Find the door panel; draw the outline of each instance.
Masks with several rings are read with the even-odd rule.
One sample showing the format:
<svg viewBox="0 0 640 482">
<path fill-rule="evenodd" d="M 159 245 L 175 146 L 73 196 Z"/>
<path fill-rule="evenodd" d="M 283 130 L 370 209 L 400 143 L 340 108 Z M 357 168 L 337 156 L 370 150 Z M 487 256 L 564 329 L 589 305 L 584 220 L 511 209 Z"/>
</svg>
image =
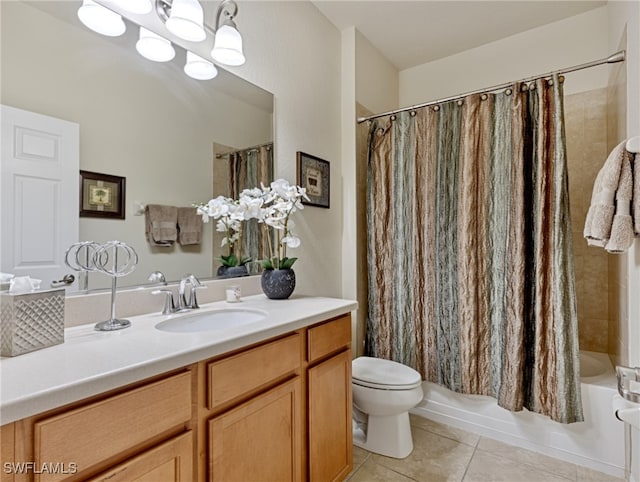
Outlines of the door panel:
<svg viewBox="0 0 640 482">
<path fill-rule="evenodd" d="M 352 468 L 352 439 L 351 352 L 347 350 L 308 370 L 308 401 L 309 439 L 309 478 L 311 482 L 322 482 L 342 480 L 348 475 Z"/>
<path fill-rule="evenodd" d="M 210 453 L 209 479 L 218 482 L 245 482 L 250 481 L 273 482 L 293 482 L 302 480 L 301 467 L 302 451 L 301 440 L 301 393 L 300 380 L 297 378 L 282 384 L 260 396 L 254 398 L 232 410 L 212 419 L 209 423 Z"/>
<path fill-rule="evenodd" d="M 65 249 L 78 240 L 79 158 L 79 125 L 74 123 L 3 105 L 0 109 L 2 124 L 1 173 L 1 190 L 0 271 L 20 276 L 29 276 L 42 280 L 42 289 L 50 288 L 52 281 L 60 279 L 71 271 L 64 263 Z"/>
</svg>

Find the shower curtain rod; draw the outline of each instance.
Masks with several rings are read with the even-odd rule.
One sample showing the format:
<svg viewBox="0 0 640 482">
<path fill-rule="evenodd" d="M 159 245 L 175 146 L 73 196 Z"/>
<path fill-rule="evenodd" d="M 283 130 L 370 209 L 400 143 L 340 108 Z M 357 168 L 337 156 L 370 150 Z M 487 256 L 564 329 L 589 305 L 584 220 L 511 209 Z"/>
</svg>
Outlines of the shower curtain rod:
<svg viewBox="0 0 640 482">
<path fill-rule="evenodd" d="M 470 95 L 490 92 L 507 88 L 518 82 L 524 83 L 539 79 L 567 73 L 585 69 L 604 64 L 616 63 L 624 61 L 626 52 L 625 50 L 621 50 L 605 58 L 548 73 L 501 84 L 490 87 L 477 90 L 415 105 L 386 112 L 365 117 L 360 117 L 356 120 L 358 124 L 377 118 L 408 111 L 428 106 L 459 99 Z"/>
<path fill-rule="evenodd" d="M 269 142 L 263 144 L 252 146 L 247 148 L 234 150 L 230 151 L 224 153 L 216 154 L 216 159 L 219 159 L 225 156 L 232 154 L 254 150 L 256 150 L 263 147 L 271 147 L 273 146 L 273 142 Z"/>
</svg>

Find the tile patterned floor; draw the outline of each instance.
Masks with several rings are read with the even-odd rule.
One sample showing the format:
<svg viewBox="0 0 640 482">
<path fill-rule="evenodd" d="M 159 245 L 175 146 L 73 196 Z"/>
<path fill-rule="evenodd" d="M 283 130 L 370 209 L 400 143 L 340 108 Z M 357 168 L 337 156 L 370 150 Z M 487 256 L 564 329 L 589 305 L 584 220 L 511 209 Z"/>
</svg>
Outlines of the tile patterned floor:
<svg viewBox="0 0 640 482">
<path fill-rule="evenodd" d="M 467 482 L 491 482 L 495 481 L 514 482 L 623 482 L 623 480 L 598 472 L 521 448 L 512 446 L 423 418 L 411 415 L 411 421 L 413 433 L 414 450 L 410 456 L 402 460 L 385 457 L 354 447 L 354 469 L 346 480 L 353 482 L 439 482 L 444 481 Z"/>
</svg>

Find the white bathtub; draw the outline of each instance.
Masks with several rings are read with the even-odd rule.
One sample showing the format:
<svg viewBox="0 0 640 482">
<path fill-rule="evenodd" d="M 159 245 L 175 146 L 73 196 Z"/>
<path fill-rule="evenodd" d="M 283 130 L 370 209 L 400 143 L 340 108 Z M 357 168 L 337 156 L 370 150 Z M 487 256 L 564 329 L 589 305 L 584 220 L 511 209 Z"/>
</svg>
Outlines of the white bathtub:
<svg viewBox="0 0 640 482">
<path fill-rule="evenodd" d="M 423 382 L 425 398 L 411 413 L 485 436 L 587 467 L 619 477 L 624 477 L 624 425 L 615 418 L 612 408 L 612 398 L 617 392 L 615 373 L 607 354 L 581 351 L 582 397 L 585 421 L 568 425 L 554 422 L 547 417 L 524 410 L 516 413 L 498 407 L 495 399 L 478 395 L 462 395 L 429 382 Z"/>
</svg>

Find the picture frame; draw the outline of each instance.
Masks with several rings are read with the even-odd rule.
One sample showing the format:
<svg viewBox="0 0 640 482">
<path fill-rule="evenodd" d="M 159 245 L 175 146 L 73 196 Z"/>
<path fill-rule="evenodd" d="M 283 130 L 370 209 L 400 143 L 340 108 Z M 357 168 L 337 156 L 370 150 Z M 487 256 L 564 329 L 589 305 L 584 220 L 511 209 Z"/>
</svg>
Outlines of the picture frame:
<svg viewBox="0 0 640 482">
<path fill-rule="evenodd" d="M 79 217 L 96 217 L 100 218 L 125 219 L 125 210 L 126 178 L 118 176 L 80 170 L 80 177 L 79 202 L 80 204 Z"/>
<path fill-rule="evenodd" d="M 325 208 L 330 208 L 330 162 L 321 158 L 299 151 L 297 153 L 297 184 L 301 187 L 305 188 L 309 200 L 302 198 L 302 204 Z"/>
</svg>

